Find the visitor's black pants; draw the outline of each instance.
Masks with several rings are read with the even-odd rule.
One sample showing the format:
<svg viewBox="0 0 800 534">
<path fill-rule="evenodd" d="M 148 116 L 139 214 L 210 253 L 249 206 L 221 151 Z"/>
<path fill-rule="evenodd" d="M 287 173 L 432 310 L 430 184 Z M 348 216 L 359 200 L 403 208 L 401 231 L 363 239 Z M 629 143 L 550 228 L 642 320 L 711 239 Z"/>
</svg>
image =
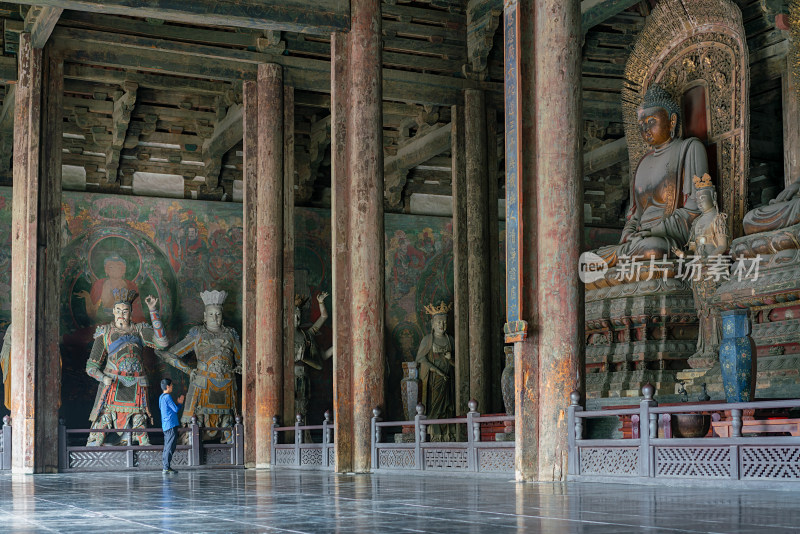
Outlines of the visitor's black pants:
<svg viewBox="0 0 800 534">
<path fill-rule="evenodd" d="M 164 432 L 163 467 L 164 470 L 170 469 L 171 461 L 177 445 L 177 426 L 165 431 Z"/>
</svg>

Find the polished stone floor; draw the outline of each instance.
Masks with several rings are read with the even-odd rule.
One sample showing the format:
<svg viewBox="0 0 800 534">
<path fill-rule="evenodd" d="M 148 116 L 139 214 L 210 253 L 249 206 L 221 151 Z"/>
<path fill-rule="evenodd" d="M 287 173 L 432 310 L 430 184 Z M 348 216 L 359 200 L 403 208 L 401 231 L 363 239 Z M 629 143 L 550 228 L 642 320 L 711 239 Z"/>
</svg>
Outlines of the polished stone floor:
<svg viewBox="0 0 800 534">
<path fill-rule="evenodd" d="M 222 471 L 182 472 L 170 478 L 157 473 L 76 474 L 21 477 L 0 474 L 0 532 L 105 532 L 255 532 L 298 533 L 590 533 L 594 534 L 651 533 L 779 533 L 800 531 L 800 491 L 763 491 L 665 487 L 590 483 L 546 484 L 520 484 L 499 480 L 473 480 L 443 476 L 339 476 L 327 473 L 288 471 Z"/>
</svg>

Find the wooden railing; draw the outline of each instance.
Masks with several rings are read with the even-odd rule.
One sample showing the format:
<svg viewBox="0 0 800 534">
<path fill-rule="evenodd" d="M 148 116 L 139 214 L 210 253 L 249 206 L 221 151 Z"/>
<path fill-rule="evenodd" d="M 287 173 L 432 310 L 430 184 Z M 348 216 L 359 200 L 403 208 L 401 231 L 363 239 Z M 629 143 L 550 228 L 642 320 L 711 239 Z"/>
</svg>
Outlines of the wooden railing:
<svg viewBox="0 0 800 534">
<path fill-rule="evenodd" d="M 0 432 L 0 470 L 11 470 L 12 437 L 11 417 L 7 415 L 3 417 L 3 426 Z"/>
<path fill-rule="evenodd" d="M 743 436 L 743 427 L 749 427 L 758 421 L 743 421 L 743 414 L 748 411 L 800 408 L 800 399 L 762 401 L 742 403 L 712 403 L 672 405 L 659 407 L 653 396 L 653 387 L 647 384 L 642 390 L 644 398 L 639 408 L 627 409 L 583 411 L 579 392 L 571 392 L 568 416 L 569 476 L 574 479 L 612 478 L 734 480 L 749 481 L 800 482 L 800 436 Z M 729 413 L 730 421 L 723 423 L 730 437 L 700 437 L 694 438 L 658 437 L 659 423 L 666 424 L 681 414 L 696 414 L 707 418 L 710 425 L 715 418 L 712 412 Z M 610 416 L 631 417 L 634 425 L 638 425 L 638 436 L 631 439 L 583 439 L 588 420 Z M 780 432 L 787 432 L 786 426 L 772 425 Z M 765 431 L 767 424 L 754 427 Z"/>
<path fill-rule="evenodd" d="M 133 435 L 137 433 L 158 434 L 164 433 L 161 428 L 89 429 L 67 429 L 62 419 L 59 423 L 59 472 L 138 470 L 154 470 L 162 468 L 163 445 L 133 446 Z M 178 469 L 190 468 L 194 469 L 244 466 L 244 429 L 240 419 L 237 415 L 235 426 L 226 428 L 208 427 L 200 427 L 194 417 L 189 427 L 182 427 L 178 429 L 179 434 L 191 433 L 190 445 L 178 445 L 171 464 Z M 129 445 L 115 446 L 69 446 L 70 436 L 96 433 L 122 433 Z M 207 431 L 232 432 L 233 443 L 228 444 L 216 443 L 203 443 L 201 439 L 202 433 Z"/>
<path fill-rule="evenodd" d="M 273 416 L 271 447 L 271 467 L 286 467 L 312 469 L 334 469 L 334 429 L 330 411 L 326 411 L 322 425 L 302 425 L 302 416 L 298 414 L 294 426 L 279 426 L 279 416 Z M 306 439 L 306 435 L 313 431 L 322 431 L 322 443 L 316 443 Z M 292 443 L 281 443 L 281 434 L 285 434 L 294 432 L 294 438 Z"/>
<path fill-rule="evenodd" d="M 514 459 L 515 445 L 514 441 L 494 442 L 481 441 L 480 423 L 490 423 L 514 421 L 514 416 L 481 416 L 477 411 L 477 401 L 471 400 L 466 418 L 428 419 L 424 414 L 425 407 L 419 403 L 416 408 L 417 413 L 413 421 L 382 421 L 379 408 L 374 409 L 371 427 L 371 459 L 373 472 L 421 471 L 463 473 L 506 476 L 514 471 Z M 466 441 L 446 442 L 429 442 L 427 438 L 428 428 L 434 425 L 466 425 Z M 384 430 L 389 427 L 413 427 L 414 443 L 384 443 L 382 439 Z"/>
</svg>

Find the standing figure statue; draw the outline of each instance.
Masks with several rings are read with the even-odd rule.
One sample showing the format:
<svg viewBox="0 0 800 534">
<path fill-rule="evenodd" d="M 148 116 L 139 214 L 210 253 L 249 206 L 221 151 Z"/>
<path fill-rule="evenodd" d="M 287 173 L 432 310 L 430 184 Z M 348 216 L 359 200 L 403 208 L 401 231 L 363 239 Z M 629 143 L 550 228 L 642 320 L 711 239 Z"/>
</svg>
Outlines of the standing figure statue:
<svg viewBox="0 0 800 534">
<path fill-rule="evenodd" d="M 422 338 L 415 361 L 420 365 L 420 377 L 422 385 L 422 402 L 428 419 L 455 418 L 455 374 L 453 353 L 455 345 L 453 337 L 446 333 L 447 315 L 452 306 L 442 302 L 437 308 L 432 303 L 425 307 L 425 312 L 431 316 L 431 333 Z M 429 425 L 427 429 L 432 441 L 439 442 L 448 442 L 457 441 L 458 432 L 456 425 Z"/>
<path fill-rule="evenodd" d="M 295 295 L 294 323 L 295 327 L 294 336 L 295 411 L 305 420 L 308 410 L 308 406 L 310 399 L 310 382 L 306 365 L 316 370 L 322 370 L 322 361 L 330 358 L 334 352 L 332 347 L 321 353 L 315 339 L 319 333 L 322 326 L 328 318 L 328 314 L 324 302 L 328 295 L 328 292 L 321 292 L 317 297 L 320 315 L 313 325 L 305 329 L 301 329 L 301 309 L 308 301 L 308 297 Z"/>
<path fill-rule="evenodd" d="M 223 326 L 222 307 L 227 295 L 227 291 L 202 291 L 200 295 L 205 305 L 204 325 L 193 327 L 182 340 L 166 351 L 158 351 L 157 355 L 170 365 L 190 375 L 190 382 L 187 393 L 181 423 L 185 426 L 189 425 L 193 416 L 196 416 L 199 424 L 206 427 L 229 428 L 233 426 L 234 417 L 237 412 L 237 388 L 235 374 L 242 374 L 241 343 L 235 329 Z M 191 369 L 181 358 L 193 351 L 197 361 L 197 369 Z M 222 443 L 232 443 L 232 432 L 226 429 L 223 433 Z M 217 436 L 217 431 L 206 431 L 203 438 L 212 439 Z M 188 441 L 189 433 L 183 433 L 183 443 Z"/>
<path fill-rule="evenodd" d="M 90 416 L 93 429 L 122 428 L 144 428 L 147 421 L 151 416 L 148 404 L 148 382 L 142 358 L 142 351 L 145 346 L 157 349 L 168 347 L 168 341 L 156 306 L 159 300 L 150 295 L 145 300 L 150 312 L 152 324 L 131 322 L 132 304 L 138 294 L 126 288 L 113 289 L 114 303 L 113 308 L 114 322 L 98 326 L 94 335 L 94 342 L 86 367 L 87 374 L 100 382 L 94 406 Z M 90 433 L 87 446 L 99 446 L 105 442 L 105 433 Z M 133 434 L 140 445 L 149 445 L 149 439 L 145 432 Z M 127 446 L 127 440 L 123 439 L 120 443 Z"/>
<path fill-rule="evenodd" d="M 682 249 L 687 242 L 692 221 L 700 213 L 696 201 L 693 179 L 709 173 L 706 151 L 700 140 L 696 138 L 682 139 L 676 136 L 680 123 L 680 109 L 674 99 L 659 85 L 653 84 L 648 88 L 637 114 L 642 137 L 652 150 L 645 155 L 637 166 L 631 183 L 630 206 L 619 245 L 603 246 L 595 252 L 605 260 L 609 266 L 615 265 L 621 257 L 629 257 L 639 259 L 660 259 L 675 249 Z"/>
<path fill-rule="evenodd" d="M 11 378 L 10 376 L 11 364 L 10 356 L 11 350 L 12 326 L 10 323 L 6 330 L 3 341 L 2 349 L 0 349 L 0 370 L 1 368 L 4 384 L 4 404 L 7 409 L 11 410 Z"/>
<path fill-rule="evenodd" d="M 711 302 L 715 292 L 725 278 L 721 272 L 715 274 L 709 268 L 727 270 L 727 257 L 723 256 L 729 248 L 730 240 L 727 224 L 727 215 L 719 212 L 715 189 L 709 175 L 705 174 L 702 178 L 694 177 L 695 197 L 702 214 L 695 219 L 690 230 L 687 248 L 695 256 L 694 260 L 699 268 L 691 280 L 695 305 L 700 323 L 695 354 L 688 361 L 692 367 L 710 367 L 718 357 L 721 334 L 721 319 L 720 312 Z M 682 256 L 682 252 L 675 250 L 676 254 Z"/>
</svg>

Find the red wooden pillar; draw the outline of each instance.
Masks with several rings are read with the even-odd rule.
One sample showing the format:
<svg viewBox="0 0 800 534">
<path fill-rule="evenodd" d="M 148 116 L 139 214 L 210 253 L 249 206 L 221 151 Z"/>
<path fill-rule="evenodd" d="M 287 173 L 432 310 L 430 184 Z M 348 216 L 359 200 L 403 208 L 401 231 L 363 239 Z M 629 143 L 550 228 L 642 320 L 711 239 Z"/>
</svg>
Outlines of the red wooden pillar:
<svg viewBox="0 0 800 534">
<path fill-rule="evenodd" d="M 12 470 L 17 473 L 56 472 L 58 467 L 58 410 L 60 406 L 61 376 L 58 330 L 60 241 L 61 223 L 61 166 L 63 79 L 63 60 L 52 55 L 32 47 L 30 34 L 24 32 L 20 37 L 18 58 L 19 72 L 16 94 L 14 133 L 12 243 L 12 321 L 13 325 L 11 363 L 13 446 Z"/>
<path fill-rule="evenodd" d="M 256 228 L 257 224 L 258 140 L 258 86 L 256 81 L 246 81 L 243 88 L 244 110 L 244 202 L 243 213 L 244 237 L 243 258 L 244 268 L 243 291 L 243 383 L 242 402 L 243 422 L 245 429 L 245 466 L 256 467 L 256 362 L 257 358 L 256 343 L 256 314 L 258 298 L 257 285 L 257 247 Z"/>
<path fill-rule="evenodd" d="M 283 254 L 284 246 L 283 181 L 284 177 L 283 160 L 284 150 L 283 133 L 283 79 L 281 66 L 276 64 L 261 64 L 258 68 L 258 138 L 257 157 L 258 161 L 257 256 L 256 285 L 257 289 L 256 352 L 256 452 L 255 457 L 256 467 L 266 467 L 270 464 L 271 424 L 273 416 L 283 414 Z"/>
<path fill-rule="evenodd" d="M 334 246 L 335 266 L 334 299 L 336 307 L 335 377 L 336 469 L 367 473 L 370 468 L 370 425 L 373 408 L 384 404 L 384 211 L 382 96 L 381 15 L 379 0 L 354 0 L 351 4 L 351 32 L 345 37 L 334 35 L 332 74 L 334 143 Z M 348 396 L 342 395 L 347 388 L 351 388 Z M 351 442 L 352 450 L 343 440 Z"/>
<path fill-rule="evenodd" d="M 567 470 L 567 422 L 568 392 L 581 388 L 584 357 L 584 291 L 578 276 L 578 265 L 583 233 L 581 69 L 580 61 L 581 17 L 579 0 L 536 0 L 535 23 L 536 46 L 534 79 L 537 170 L 537 226 L 538 262 L 539 428 L 538 479 L 542 481 L 565 481 Z"/>
</svg>

